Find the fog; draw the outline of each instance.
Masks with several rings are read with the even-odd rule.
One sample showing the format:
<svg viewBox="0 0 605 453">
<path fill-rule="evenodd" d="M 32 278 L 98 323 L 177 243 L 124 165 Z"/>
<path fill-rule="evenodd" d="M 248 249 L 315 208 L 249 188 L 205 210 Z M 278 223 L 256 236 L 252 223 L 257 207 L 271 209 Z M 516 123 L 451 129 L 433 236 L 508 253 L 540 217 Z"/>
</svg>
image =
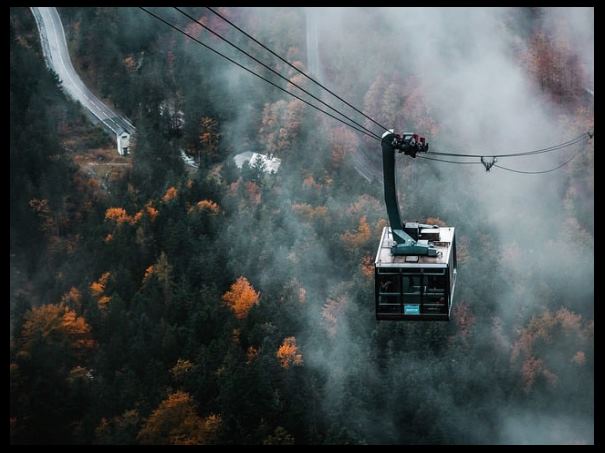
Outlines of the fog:
<svg viewBox="0 0 605 453">
<path fill-rule="evenodd" d="M 565 307 L 592 318 L 594 297 L 593 243 L 590 234 L 569 226 L 564 200 L 570 175 L 563 170 L 541 175 L 522 175 L 495 168 L 488 172 L 480 165 L 457 165 L 408 159 L 398 156 L 399 186 L 403 219 L 421 221 L 433 215 L 456 227 L 460 245 L 465 243 L 471 258 L 460 266 L 455 304 L 464 304 L 476 316 L 471 336 L 449 355 L 446 346 L 460 336 L 458 323 L 373 323 L 373 282 L 367 280 L 361 291 L 347 279 L 333 253 L 340 231 L 326 238 L 287 211 L 300 188 L 293 185 L 297 165 L 284 163 L 278 176 L 279 198 L 261 200 L 280 210 L 279 228 L 274 219 L 241 214 L 242 221 L 229 226 L 224 239 L 231 253 L 228 261 L 232 271 L 251 277 L 260 290 L 280 283 L 289 269 L 298 276 L 292 284 L 304 287 L 306 296 L 302 311 L 302 332 L 295 332 L 304 355 L 305 366 L 323 375 L 322 403 L 317 413 L 306 415 L 344 423 L 351 434 L 369 443 L 592 443 L 594 439 L 592 408 L 574 407 L 574 401 L 542 404 L 538 397 L 520 395 L 519 365 L 508 359 L 522 327 L 544 311 Z M 594 88 L 594 8 L 548 8 L 535 10 L 512 8 L 294 8 L 287 12 L 291 30 L 275 19 L 287 13 L 268 8 L 246 8 L 244 17 L 257 29 L 283 30 L 283 39 L 301 43 L 290 51 L 321 82 L 399 133 L 417 125 L 407 122 L 405 99 L 397 87 L 413 79 L 437 133 L 420 129 L 416 131 L 427 135 L 433 151 L 492 155 L 534 150 L 570 140 L 582 132 L 566 126 L 574 112 L 550 100 L 520 61 L 528 49 L 530 32 L 540 30 L 551 40 L 565 43 L 581 63 L 583 86 Z M 243 99 L 233 120 L 222 125 L 224 131 L 249 130 L 252 113 L 279 99 L 291 100 L 282 93 L 269 89 L 231 65 L 218 63 L 219 75 L 233 99 Z M 350 157 L 369 193 L 382 202 L 380 144 L 360 137 L 360 145 Z M 317 129 L 298 131 L 306 154 L 289 159 L 328 164 L 330 143 L 324 130 L 337 124 L 306 108 L 304 113 L 317 124 Z M 575 161 L 583 159 L 590 146 L 578 145 L 549 154 L 498 160 L 497 164 L 525 172 L 554 168 L 573 152 L 584 151 Z M 326 325 L 321 312 L 327 301 L 338 299 L 339 316 L 328 342 L 324 341 Z M 547 354 L 550 366 L 569 369 L 569 355 L 555 349 Z M 342 213 L 352 204 L 350 199 L 329 197 L 326 205 L 330 213 Z M 406 419 L 411 413 L 430 421 L 419 440 L 407 425 L 425 423 Z M 233 154 L 247 150 L 247 143 L 229 132 L 225 142 Z M 370 401 L 371 389 L 387 383 L 395 390 Z M 325 93 L 321 97 L 361 121 L 361 117 Z M 439 355 L 417 345 L 444 344 Z M 477 256 L 488 240 L 490 262 Z M 260 255 L 247 252 L 250 241 L 263 250 Z M 589 395 L 593 391 L 594 377 L 584 380 Z M 242 61 L 243 57 L 225 46 L 220 49 Z M 365 121 L 379 135 L 384 131 Z M 415 191 L 413 204 L 405 195 Z M 513 260 L 503 256 L 513 250 Z"/>
<path fill-rule="evenodd" d="M 566 218 L 563 198 L 568 176 L 562 171 L 539 175 L 521 175 L 494 168 L 487 173 L 481 165 L 461 166 L 423 161 L 405 162 L 399 160 L 399 190 L 405 200 L 405 191 L 420 190 L 420 206 L 401 205 L 404 220 L 422 220 L 432 214 L 457 227 L 457 235 L 470 241 L 470 254 L 479 253 L 477 231 L 489 231 L 491 256 L 500 257 L 505 249 L 518 248 L 520 256 L 513 264 L 497 258 L 486 267 L 460 265 L 457 304 L 466 300 L 477 317 L 472 342 L 483 347 L 484 356 L 466 357 L 461 364 L 417 350 L 401 352 L 401 347 L 410 337 L 442 340 L 455 333 L 454 323 L 389 325 L 381 322 L 370 332 L 355 302 L 373 305 L 373 283 L 359 295 L 342 286 L 340 265 L 331 258 L 329 243 L 336 238 L 319 237 L 295 218 L 285 218 L 280 231 L 269 230 L 265 218 L 234 227 L 229 236 L 245 245 L 248 231 L 255 230 L 255 238 L 270 235 L 261 271 L 255 256 L 243 261 L 241 256 L 232 258 L 239 272 L 260 275 L 261 288 L 281 274 L 285 266 L 294 266 L 307 292 L 304 335 L 300 336 L 307 366 L 320 371 L 325 377 L 322 416 L 345 418 L 350 429 L 370 443 L 416 443 L 402 422 L 409 406 L 432 414 L 434 425 L 426 429 L 424 442 L 491 443 L 593 443 L 594 429 L 591 414 L 577 419 L 573 410 L 563 405 L 558 413 L 529 400 L 525 404 L 511 401 L 511 387 L 493 381 L 494 319 L 504 324 L 503 356 L 517 338 L 515 332 L 546 307 L 544 288 L 552 288 L 550 309 L 566 306 L 592 313 L 594 272 L 592 246 L 578 243 L 576 231 L 563 226 Z M 530 10 L 511 8 L 326 8 L 293 12 L 306 35 L 306 67 L 326 85 L 358 106 L 378 75 L 394 81 L 413 75 L 422 88 L 423 100 L 439 130 L 438 138 L 428 137 L 433 151 L 490 155 L 525 151 L 554 145 L 575 137 L 562 123 L 563 108 L 549 101 L 518 60 L 528 45 L 527 32 Z M 594 10 L 590 8 L 555 8 L 539 10 L 538 26 L 552 39 L 564 39 L 583 64 L 586 87 L 594 87 Z M 499 165 L 520 170 L 544 170 L 557 165 L 578 147 L 539 156 L 497 160 Z M 327 299 L 341 295 L 344 302 L 336 333 L 328 343 L 317 341 L 323 328 L 321 309 Z M 407 400 L 398 400 L 396 391 L 369 405 L 362 391 L 387 381 L 396 387 L 421 380 L 423 387 L 406 392 Z M 364 163 L 380 173 L 379 144 L 365 140 L 357 158 L 371 157 Z M 384 111 L 367 112 L 401 132 L 411 125 L 396 123 L 397 118 L 384 118 Z M 356 71 L 355 86 L 343 86 L 337 71 Z M 329 143 L 313 148 L 309 159 L 327 160 Z M 291 204 L 292 190 L 285 181 L 282 199 L 270 201 L 281 206 Z M 377 351 L 377 337 L 399 345 L 393 351 Z M 252 9 L 261 21 L 271 25 L 271 9 Z M 330 211 L 346 210 L 349 200 L 330 199 Z M 459 392 L 482 392 L 475 402 L 461 401 Z M 489 287 L 489 280 L 501 278 L 505 274 L 508 282 L 496 291 Z M 569 357 L 552 352 L 550 360 L 565 367 Z M 382 194 L 380 179 L 368 183 L 368 192 Z M 230 74 L 238 69 L 226 68 L 226 77 L 233 85 L 239 78 Z M 478 306 L 488 294 L 490 311 Z M 343 104 L 324 94 L 324 99 L 344 108 Z M 300 132 L 311 141 L 318 139 L 309 131 Z M 245 125 L 245 113 L 237 119 Z"/>
<path fill-rule="evenodd" d="M 432 150 L 488 154 L 519 152 L 556 144 L 570 139 L 569 132 L 560 126 L 560 108 L 549 102 L 519 63 L 518 52 L 528 44 L 519 31 L 505 24 L 522 22 L 528 11 L 508 8 L 381 8 L 372 10 L 323 8 L 307 34 L 319 33 L 319 61 L 338 61 L 342 48 L 334 44 L 337 37 L 349 39 L 359 60 L 348 63 L 353 67 L 364 64 L 363 56 L 375 55 L 375 65 L 361 70 L 356 93 L 348 93 L 347 99 L 361 99 L 371 82 L 365 75 L 390 74 L 401 68 L 421 81 L 426 103 L 439 127 L 439 141 L 431 142 Z M 577 245 L 575 233 L 562 227 L 564 218 L 561 193 L 566 174 L 561 172 L 532 176 L 519 175 L 495 169 L 487 174 L 481 166 L 441 166 L 437 186 L 428 189 L 426 201 L 433 204 L 432 212 L 452 222 L 469 215 L 491 231 L 495 257 L 509 247 L 517 247 L 522 251 L 517 266 L 504 269 L 497 262 L 490 271 L 502 271 L 526 287 L 522 301 L 513 291 L 513 284 L 505 291 L 491 294 L 497 308 L 492 317 L 521 324 L 535 314 L 542 303 L 536 294 L 544 283 L 548 286 L 562 274 L 566 275 L 565 293 L 558 295 L 562 305 L 575 296 L 590 313 L 593 281 L 593 249 Z M 452 438 L 463 442 L 508 443 L 561 443 L 593 441 L 593 422 L 590 417 L 575 419 L 563 411 L 559 414 L 537 408 L 538 404 L 531 402 L 522 407 L 506 407 L 505 389 L 492 388 L 486 394 L 483 407 L 469 407 L 452 395 L 453 388 L 440 381 L 453 373 L 455 382 L 491 381 L 490 355 L 470 358 L 467 363 L 449 368 L 418 351 L 404 361 L 391 359 L 386 367 L 377 370 L 369 358 L 368 345 L 359 345 L 357 326 L 350 311 L 332 344 L 318 344 L 307 350 L 308 364 L 327 373 L 325 412 L 351 418 L 351 424 L 363 433 L 369 442 L 395 442 L 403 439 L 394 433 L 406 432 L 396 421 L 402 405 L 424 403 L 385 399 L 381 409 L 361 407 L 345 399 L 357 397 L 346 390 L 346 383 L 359 377 L 370 387 L 381 379 L 404 385 L 412 373 L 422 373 L 435 388 L 419 392 L 437 392 L 438 406 L 429 408 L 436 414 L 435 424 L 454 430 Z M 556 8 L 543 10 L 540 25 L 547 34 L 555 34 L 557 25 L 586 67 L 586 84 L 593 87 L 594 10 L 589 8 Z M 540 170 L 555 167 L 569 150 L 533 158 L 520 158 L 498 161 L 502 165 L 521 170 Z M 402 341 L 401 330 L 411 330 L 417 335 L 431 336 L 433 330 L 442 331 L 446 326 L 379 326 L 378 332 L 386 329 L 395 341 Z M 381 48 L 365 48 L 355 29 L 360 24 L 380 36 Z M 474 278 L 460 265 L 461 283 L 471 286 L 460 290 L 460 301 L 473 290 Z M 308 314 L 310 338 L 320 324 L 317 307 L 310 304 Z M 475 212 L 467 213 L 450 208 L 456 198 L 473 207 Z M 478 325 L 475 341 L 489 341 L 489 329 Z M 294 238 L 304 234 L 297 223 L 287 225 Z M 481 412 L 498 420 L 495 427 L 486 427 Z M 530 268 L 540 284 L 523 278 Z M 318 244 L 317 260 L 327 255 Z M 398 131 L 407 125 L 389 123 Z M 323 80 L 330 87 L 338 80 Z M 326 275 L 323 283 L 330 286 L 332 282 Z M 461 229 L 459 235 L 471 234 Z"/>
</svg>

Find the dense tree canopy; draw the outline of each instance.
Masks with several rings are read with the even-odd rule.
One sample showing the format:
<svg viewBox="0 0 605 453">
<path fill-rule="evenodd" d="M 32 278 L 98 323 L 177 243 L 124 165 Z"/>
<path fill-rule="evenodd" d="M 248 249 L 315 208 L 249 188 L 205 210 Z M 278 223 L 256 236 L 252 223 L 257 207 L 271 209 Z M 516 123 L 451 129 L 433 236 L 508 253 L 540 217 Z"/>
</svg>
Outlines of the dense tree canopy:
<svg viewBox="0 0 605 453">
<path fill-rule="evenodd" d="M 405 160 L 400 169 L 406 185 L 399 199 L 407 219 L 457 226 L 459 274 L 451 323 L 377 323 L 374 316 L 373 260 L 379 236 L 387 224 L 380 181 L 369 182 L 360 175 L 358 156 L 377 145 L 246 75 L 165 28 L 136 8 L 59 8 L 76 68 L 94 91 L 134 121 L 138 130 L 128 169 L 118 178 L 100 182 L 78 163 L 77 155 L 102 147 L 113 150 L 114 144 L 63 94 L 56 78 L 45 67 L 34 21 L 28 8 L 10 8 L 10 243 L 11 253 L 10 426 L 12 443 L 138 444 L 499 443 L 509 441 L 591 443 L 594 387 L 593 277 L 586 265 L 594 247 L 594 151 L 592 143 L 554 180 L 545 179 L 540 194 L 528 190 L 516 206 L 519 211 L 536 196 L 553 214 L 554 233 L 546 238 L 541 218 L 523 218 L 523 234 L 500 235 L 494 215 L 469 187 L 472 168 L 451 175 L 439 166 Z M 448 129 L 431 106 L 431 87 L 386 48 L 371 30 L 380 29 L 395 39 L 397 31 L 380 15 L 368 10 L 345 25 L 358 34 L 333 36 L 334 58 L 323 57 L 324 76 L 379 121 L 421 131 L 436 142 L 449 143 Z M 592 110 L 576 80 L 582 70 L 565 41 L 545 38 L 539 19 L 526 11 L 524 33 L 510 31 L 516 51 L 506 55 L 537 90 L 536 98 L 556 111 L 557 126 L 571 137 L 593 126 Z M 305 12 L 297 8 L 219 8 L 222 13 L 304 69 Z M 248 150 L 281 158 L 280 171 L 269 175 L 258 161 L 238 170 L 232 156 Z M 201 7 L 184 9 L 241 44 L 244 38 Z M 540 424 L 532 434 L 522 424 L 539 414 L 571 422 L 556 435 Z M 515 209 L 505 201 L 493 210 L 515 225 Z M 207 39 L 199 26 L 167 13 L 192 33 Z M 200 162 L 200 169 L 184 167 L 181 151 Z M 364 61 L 351 50 L 366 36 Z M 552 250 L 560 250 L 565 259 L 550 260 Z M 277 70 L 296 72 L 275 61 Z M 74 135 L 86 138 L 72 146 Z"/>
</svg>

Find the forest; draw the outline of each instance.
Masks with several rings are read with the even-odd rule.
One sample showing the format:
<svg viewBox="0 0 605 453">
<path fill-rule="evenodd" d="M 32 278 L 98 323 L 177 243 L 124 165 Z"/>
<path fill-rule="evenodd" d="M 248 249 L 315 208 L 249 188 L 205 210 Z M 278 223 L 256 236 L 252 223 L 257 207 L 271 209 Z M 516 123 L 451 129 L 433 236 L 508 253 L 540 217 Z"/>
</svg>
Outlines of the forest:
<svg viewBox="0 0 605 453">
<path fill-rule="evenodd" d="M 136 144 L 121 171 L 102 180 L 81 159 L 115 148 L 111 138 L 66 95 L 57 76 L 45 66 L 36 23 L 29 8 L 10 7 L 10 443 L 19 444 L 594 444 L 594 139 L 577 149 L 502 163 L 513 168 L 535 170 L 554 167 L 578 150 L 577 156 L 556 172 L 535 176 L 398 156 L 398 188 L 402 214 L 407 220 L 456 226 L 459 275 L 451 322 L 377 322 L 374 305 L 374 258 L 382 230 L 388 224 L 381 179 L 363 177 L 355 155 L 381 167 L 379 145 L 232 65 L 134 7 L 58 7 L 74 67 L 90 89 L 137 125 Z M 434 149 L 509 153 L 559 144 L 594 127 L 594 8 L 369 8 L 328 8 L 319 16 L 321 82 L 382 123 L 425 134 Z M 222 7 L 217 10 L 299 68 L 309 69 L 307 9 Z M 317 96 L 318 88 L 201 6 L 183 9 Z M 194 36 L 285 87 L 284 83 L 170 8 L 150 8 Z M 279 171 L 269 174 L 258 161 L 239 169 L 232 157 L 247 150 L 280 158 Z M 200 164 L 197 170 L 182 163 L 181 149 Z"/>
</svg>

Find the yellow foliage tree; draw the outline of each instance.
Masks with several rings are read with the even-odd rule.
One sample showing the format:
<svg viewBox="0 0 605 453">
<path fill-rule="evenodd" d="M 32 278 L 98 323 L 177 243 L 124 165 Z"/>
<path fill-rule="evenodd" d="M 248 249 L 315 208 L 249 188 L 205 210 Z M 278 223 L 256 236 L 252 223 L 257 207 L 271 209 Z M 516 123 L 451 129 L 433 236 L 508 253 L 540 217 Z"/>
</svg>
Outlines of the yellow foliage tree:
<svg viewBox="0 0 605 453">
<path fill-rule="evenodd" d="M 276 354 L 281 366 L 284 368 L 289 368 L 290 365 L 301 366 L 303 362 L 302 354 L 298 350 L 295 337 L 294 336 L 285 338 L 282 344 L 279 348 Z"/>
<path fill-rule="evenodd" d="M 248 314 L 251 308 L 259 303 L 260 293 L 256 292 L 254 288 L 245 277 L 241 276 L 231 286 L 229 290 L 224 294 L 222 298 L 224 302 L 233 312 L 237 319 L 244 319 Z"/>
</svg>

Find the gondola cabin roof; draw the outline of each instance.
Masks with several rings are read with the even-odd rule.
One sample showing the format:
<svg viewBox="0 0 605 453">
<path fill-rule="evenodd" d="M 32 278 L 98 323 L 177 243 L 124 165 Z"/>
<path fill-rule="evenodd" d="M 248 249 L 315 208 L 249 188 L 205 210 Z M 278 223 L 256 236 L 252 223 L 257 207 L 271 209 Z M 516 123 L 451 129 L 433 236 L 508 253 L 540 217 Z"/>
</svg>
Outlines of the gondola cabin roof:
<svg viewBox="0 0 605 453">
<path fill-rule="evenodd" d="M 384 227 L 376 257 L 375 266 L 379 268 L 396 268 L 400 269 L 411 268 L 446 268 L 449 261 L 454 237 L 454 227 L 439 227 L 439 240 L 427 239 L 426 238 L 434 238 L 436 229 L 425 229 L 421 230 L 420 240 L 426 240 L 440 252 L 437 257 L 421 256 L 395 256 L 391 254 L 391 247 L 396 244 L 393 239 L 390 227 Z"/>
</svg>

